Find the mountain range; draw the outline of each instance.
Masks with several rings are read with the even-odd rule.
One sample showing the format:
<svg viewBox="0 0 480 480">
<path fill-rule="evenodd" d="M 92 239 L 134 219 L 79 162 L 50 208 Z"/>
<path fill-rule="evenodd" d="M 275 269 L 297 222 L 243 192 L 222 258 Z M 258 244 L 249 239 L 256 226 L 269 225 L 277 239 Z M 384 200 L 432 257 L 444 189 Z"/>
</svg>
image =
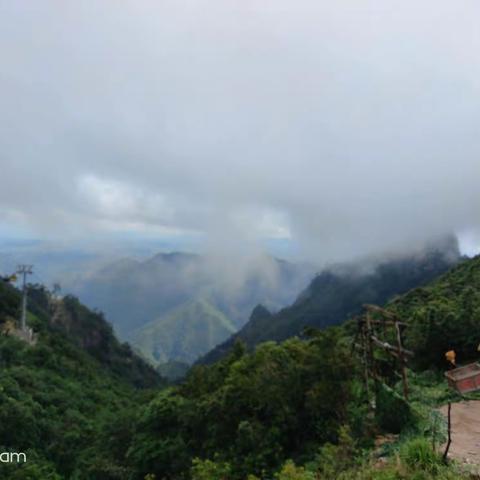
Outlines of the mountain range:
<svg viewBox="0 0 480 480">
<path fill-rule="evenodd" d="M 456 239 L 447 238 L 413 254 L 398 255 L 379 261 L 368 261 L 329 266 L 315 276 L 313 267 L 305 264 L 295 264 L 267 256 L 260 256 L 252 258 L 216 257 L 184 253 L 161 253 L 142 261 L 127 257 L 107 263 L 93 270 L 82 262 L 82 255 L 74 255 L 79 267 L 77 276 L 70 275 L 63 284 L 66 291 L 74 294 L 87 305 L 104 313 L 119 338 L 128 341 L 136 351 L 167 376 L 174 370 L 176 377 L 196 361 L 209 363 L 222 357 L 237 340 L 242 340 L 250 348 L 264 341 L 271 340 L 281 341 L 293 335 L 300 335 L 306 326 L 323 327 L 337 324 L 358 312 L 364 302 L 383 303 L 395 296 L 427 282 L 460 260 Z M 50 252 L 47 257 L 53 270 L 59 258 Z"/>
<path fill-rule="evenodd" d="M 301 335 L 306 327 L 324 328 L 333 325 L 337 325 L 359 313 L 365 303 L 383 304 L 398 295 L 429 282 L 459 262 L 461 258 L 457 242 L 454 237 L 446 237 L 414 253 L 401 255 L 371 264 L 365 262 L 333 266 L 323 271 L 313 279 L 308 287 L 301 293 L 293 304 L 272 314 L 264 305 L 257 305 L 253 311 L 248 322 L 236 333 L 199 360 L 199 363 L 209 363 L 217 361 L 231 350 L 236 341 L 242 341 L 250 348 L 269 340 L 281 341 L 296 335 Z"/>
<path fill-rule="evenodd" d="M 220 258 L 178 252 L 169 254 L 160 253 L 144 261 L 127 258 L 116 261 L 78 278 L 68 288 L 88 306 L 101 310 L 112 324 L 119 338 L 130 342 L 136 350 L 155 365 L 173 361 L 190 364 L 229 337 L 245 324 L 256 304 L 261 303 L 274 311 L 291 303 L 314 275 L 314 269 L 308 265 L 292 263 L 267 256 L 246 259 L 230 257 Z"/>
</svg>

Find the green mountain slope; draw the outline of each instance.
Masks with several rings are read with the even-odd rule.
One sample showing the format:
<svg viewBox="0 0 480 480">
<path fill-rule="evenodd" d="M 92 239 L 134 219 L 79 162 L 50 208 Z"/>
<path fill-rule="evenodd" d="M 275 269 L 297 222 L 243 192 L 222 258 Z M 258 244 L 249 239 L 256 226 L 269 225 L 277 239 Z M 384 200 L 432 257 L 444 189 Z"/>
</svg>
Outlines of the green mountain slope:
<svg viewBox="0 0 480 480">
<path fill-rule="evenodd" d="M 29 294 L 31 311 L 41 317 L 44 321 L 33 325 L 40 331 L 44 332 L 61 334 L 77 347 L 87 353 L 101 364 L 104 369 L 135 386 L 143 388 L 157 385 L 159 381 L 158 375 L 149 365 L 133 352 L 129 344 L 119 342 L 115 336 L 112 327 L 105 319 L 102 313 L 91 310 L 85 306 L 75 297 L 69 296 L 59 299 L 55 299 L 42 287 L 30 288 Z"/>
<path fill-rule="evenodd" d="M 11 479 L 52 480 L 71 478 L 97 478 L 86 470 L 85 463 L 89 455 L 88 451 L 99 432 L 113 424 L 115 418 L 127 409 L 134 410 L 145 393 L 138 392 L 137 387 L 162 386 L 162 381 L 153 369 L 133 353 L 129 347 L 118 342 L 113 335 L 111 328 L 99 314 L 90 311 L 73 298 L 62 300 L 54 299 L 42 288 L 30 288 L 28 322 L 37 336 L 37 343 L 32 346 L 14 336 L 5 334 L 5 327 L 19 317 L 20 293 L 14 288 L 0 281 L 0 328 L 4 333 L 0 335 L 0 451 L 24 452 L 27 456 L 27 464 L 0 464 L 0 478 Z"/>
<path fill-rule="evenodd" d="M 423 287 L 415 289 L 390 303 L 388 307 L 396 312 L 410 325 L 405 334 L 407 347 L 414 350 L 416 354 L 414 361 L 416 366 L 420 368 L 445 367 L 444 355 L 446 351 L 454 349 L 457 354 L 457 361 L 461 364 L 471 360 L 478 360 L 478 349 L 480 342 L 480 255 L 472 259 L 463 262 L 435 281 Z"/>
<path fill-rule="evenodd" d="M 395 296 L 416 287 L 427 283 L 446 271 L 460 259 L 457 240 L 448 238 L 437 245 L 417 254 L 380 262 L 374 269 L 365 270 L 362 266 L 354 265 L 327 270 L 318 275 L 292 305 L 279 311 L 273 316 L 264 311 L 254 311 L 248 323 L 227 341 L 217 347 L 200 360 L 200 364 L 213 362 L 225 355 L 237 340 L 241 340 L 251 347 L 268 340 L 282 341 L 295 335 L 300 335 L 305 327 L 323 328 L 333 325 L 337 325 L 360 312 L 364 303 L 383 304 Z"/>
<path fill-rule="evenodd" d="M 133 340 L 134 346 L 138 348 L 141 353 L 154 364 L 162 364 L 171 360 L 187 363 L 192 363 L 196 359 L 229 337 L 236 329 L 232 322 L 220 311 L 204 298 L 186 302 L 138 330 Z"/>
</svg>

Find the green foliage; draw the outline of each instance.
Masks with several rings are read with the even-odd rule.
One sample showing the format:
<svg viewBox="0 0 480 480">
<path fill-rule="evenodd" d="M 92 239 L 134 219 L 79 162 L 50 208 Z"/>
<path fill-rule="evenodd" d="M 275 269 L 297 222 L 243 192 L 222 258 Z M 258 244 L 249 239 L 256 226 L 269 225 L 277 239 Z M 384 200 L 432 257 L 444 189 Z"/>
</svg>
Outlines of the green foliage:
<svg viewBox="0 0 480 480">
<path fill-rule="evenodd" d="M 296 466 L 293 461 L 290 460 L 285 463 L 280 472 L 275 475 L 275 480 L 315 480 L 315 474 L 311 472 L 305 470 L 305 468 Z"/>
<path fill-rule="evenodd" d="M 414 365 L 418 369 L 438 368 L 445 369 L 447 366 L 444 355 L 446 351 L 454 349 L 457 354 L 457 361 L 461 364 L 478 358 L 477 347 L 479 343 L 479 339 L 476 333 L 480 328 L 480 256 L 473 259 L 465 261 L 429 285 L 412 291 L 390 304 L 389 308 L 398 312 L 399 316 L 409 321 L 409 327 L 406 331 L 406 346 L 415 352 Z"/>
<path fill-rule="evenodd" d="M 340 424 L 347 421 L 354 367 L 340 330 L 331 329 L 317 335 L 308 341 L 293 339 L 282 344 L 268 343 L 259 346 L 253 354 L 245 354 L 240 345 L 223 361 L 210 367 L 197 367 L 177 390 L 162 392 L 140 412 L 128 458 L 139 477 L 149 472 L 154 473 L 161 478 L 180 474 L 189 458 L 201 456 L 232 465 L 232 479 L 243 479 L 249 475 L 275 471 L 286 457 L 306 455 L 320 443 L 338 440 Z"/>
<path fill-rule="evenodd" d="M 15 465 L 0 465 L 0 478 L 55 480 L 63 478 L 81 479 L 88 478 L 86 463 L 95 463 L 96 450 L 91 448 L 98 440 L 107 423 L 115 423 L 125 409 L 133 411 L 142 400 L 142 395 L 133 388 L 137 381 L 133 371 L 144 371 L 148 383 L 150 368 L 137 358 L 124 353 L 117 341 L 108 335 L 109 327 L 99 315 L 86 309 L 75 299 L 66 299 L 65 311 L 53 323 L 47 290 L 31 287 L 29 293 L 29 321 L 38 333 L 38 342 L 34 347 L 12 336 L 0 335 L 0 451 L 27 452 L 27 464 Z M 10 313 L 20 301 L 20 296 L 16 289 L 0 287 L 0 303 Z M 151 378 L 158 384 L 158 377 L 153 374 Z M 113 450 L 114 442 L 110 441 L 109 449 Z M 120 429 L 116 430 L 115 435 L 120 436 Z M 118 369 L 122 363 L 126 369 Z"/>
<path fill-rule="evenodd" d="M 138 477 L 151 473 L 161 478 L 173 475 L 179 475 L 189 469 L 191 461 L 189 454 L 188 445 L 189 440 L 184 433 L 183 427 L 184 417 L 186 413 L 186 400 L 169 389 L 160 393 L 149 403 L 139 411 L 131 444 L 127 452 L 126 457 L 128 464 L 132 466 Z"/>
<path fill-rule="evenodd" d="M 414 419 L 409 403 L 405 401 L 405 399 L 392 389 L 382 383 L 377 386 L 376 403 L 376 411 L 375 409 L 376 421 L 382 430 L 393 433 L 400 433 L 401 430 L 411 425 Z"/>
<path fill-rule="evenodd" d="M 442 464 L 441 458 L 437 453 L 433 451 L 432 446 L 430 441 L 424 438 L 416 438 L 403 445 L 400 451 L 400 457 L 402 461 L 408 468 L 413 470 L 416 469 L 432 473 L 436 473 L 441 468 Z"/>
<path fill-rule="evenodd" d="M 32 450 L 26 450 L 27 463 L 14 463 L 10 464 L 4 463 L 0 463 L 0 478 L 11 480 L 62 480 L 62 477 L 58 473 L 54 465 L 38 455 Z"/>
<path fill-rule="evenodd" d="M 337 444 L 333 444 L 329 442 L 320 447 L 318 452 L 315 456 L 314 459 L 306 464 L 307 470 L 316 474 L 317 478 L 335 478 L 342 472 L 352 467 L 356 460 L 356 456 L 359 452 L 354 439 L 352 438 L 350 429 L 347 425 L 340 428 Z"/>
<path fill-rule="evenodd" d="M 164 378 L 171 382 L 178 382 L 182 380 L 187 374 L 190 367 L 188 364 L 172 360 L 162 364 L 159 364 L 156 368 L 157 372 Z"/>
<path fill-rule="evenodd" d="M 369 465 L 362 468 L 348 471 L 341 474 L 335 480 L 472 480 L 472 475 L 461 471 L 454 467 L 444 466 L 440 467 L 439 470 L 434 473 L 417 468 L 408 468 L 398 460 L 381 467 L 373 466 Z M 322 476 L 319 480 L 324 480 Z M 332 480 L 326 478 L 325 480 Z"/>
<path fill-rule="evenodd" d="M 114 375 L 127 380 L 131 384 L 141 388 L 159 386 L 160 382 L 159 376 L 152 367 L 135 355 L 128 344 L 120 344 L 114 335 L 112 326 L 106 322 L 102 313 L 90 310 L 80 303 L 78 299 L 72 296 L 66 296 L 61 302 L 60 314 L 55 325 L 62 333 L 66 333 L 73 342 L 97 360 Z"/>
<path fill-rule="evenodd" d="M 18 318 L 20 301 L 20 296 L 18 291 L 12 286 L 0 280 L 0 324 L 4 323 L 8 318 Z"/>
<path fill-rule="evenodd" d="M 214 462 L 210 460 L 202 460 L 198 458 L 193 458 L 193 464 L 191 470 L 191 480 L 226 480 L 230 477 L 232 470 L 228 463 Z"/>
</svg>

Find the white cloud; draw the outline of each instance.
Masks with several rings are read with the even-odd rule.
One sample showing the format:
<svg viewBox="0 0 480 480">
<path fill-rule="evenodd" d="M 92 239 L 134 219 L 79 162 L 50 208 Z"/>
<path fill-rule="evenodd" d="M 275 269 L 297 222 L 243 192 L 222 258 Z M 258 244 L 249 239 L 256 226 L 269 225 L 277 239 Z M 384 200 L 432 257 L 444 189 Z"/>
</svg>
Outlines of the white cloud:
<svg viewBox="0 0 480 480">
<path fill-rule="evenodd" d="M 207 234 L 213 242 L 239 247 L 257 237 L 287 238 L 300 245 L 305 255 L 332 260 L 405 247 L 449 231 L 475 231 L 480 219 L 480 146 L 478 142 L 480 119 L 480 35 L 477 23 L 480 7 L 477 1 L 341 1 L 331 2 L 307 0 L 222 1 L 216 0 L 63 1 L 47 0 L 39 3 L 0 0 L 0 162 L 0 222 L 25 226 L 44 235 L 90 235 L 133 229 L 141 234 Z"/>
</svg>

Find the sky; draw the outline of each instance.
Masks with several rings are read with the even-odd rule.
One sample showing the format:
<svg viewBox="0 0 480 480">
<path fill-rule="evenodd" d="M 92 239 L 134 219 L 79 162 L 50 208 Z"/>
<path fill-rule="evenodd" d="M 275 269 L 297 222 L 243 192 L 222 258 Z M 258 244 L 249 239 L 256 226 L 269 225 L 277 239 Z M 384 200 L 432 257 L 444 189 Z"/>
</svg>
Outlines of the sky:
<svg viewBox="0 0 480 480">
<path fill-rule="evenodd" d="M 264 0 L 15 0 L 0 0 L 0 233 L 1 237 L 96 244 L 135 239 L 177 246 L 192 245 L 224 253 L 265 248 L 320 261 L 335 261 L 408 249 L 452 231 L 459 235 L 464 252 L 480 251 L 480 38 L 478 1 Z"/>
</svg>

